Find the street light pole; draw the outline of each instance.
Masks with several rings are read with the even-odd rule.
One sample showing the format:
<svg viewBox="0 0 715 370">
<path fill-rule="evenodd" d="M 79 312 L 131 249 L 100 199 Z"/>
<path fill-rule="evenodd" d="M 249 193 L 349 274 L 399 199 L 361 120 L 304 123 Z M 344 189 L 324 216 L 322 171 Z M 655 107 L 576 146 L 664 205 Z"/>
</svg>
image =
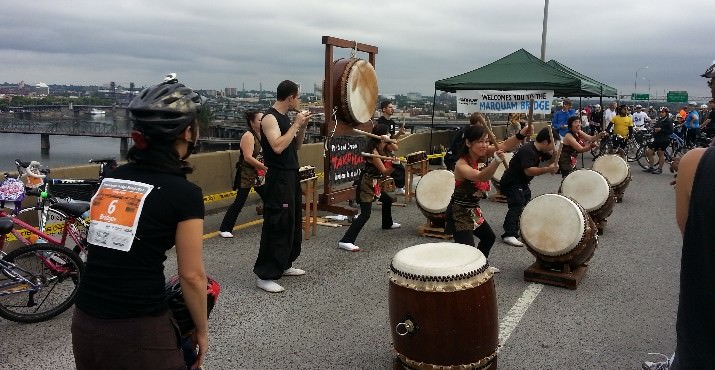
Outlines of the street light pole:
<svg viewBox="0 0 715 370">
<path fill-rule="evenodd" d="M 637 69 L 635 73 L 634 86 L 634 94 L 638 93 L 637 92 L 637 87 L 638 71 L 640 71 L 642 69 L 648 69 L 648 66 L 642 66 Z"/>
<path fill-rule="evenodd" d="M 549 0 L 545 0 L 544 11 L 543 21 L 542 32 L 541 53 L 541 59 L 544 63 L 545 61 L 545 50 L 546 46 L 547 26 L 548 14 Z"/>
</svg>

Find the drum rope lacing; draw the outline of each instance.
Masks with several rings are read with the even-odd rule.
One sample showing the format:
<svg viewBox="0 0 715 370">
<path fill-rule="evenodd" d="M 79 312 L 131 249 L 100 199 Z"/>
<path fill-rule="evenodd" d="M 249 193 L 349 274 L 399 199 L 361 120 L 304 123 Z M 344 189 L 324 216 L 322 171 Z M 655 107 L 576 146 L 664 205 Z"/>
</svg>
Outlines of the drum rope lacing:
<svg viewBox="0 0 715 370">
<path fill-rule="evenodd" d="M 337 126 L 338 122 L 337 119 L 337 115 L 338 107 L 334 107 L 332 113 L 332 117 L 334 124 L 329 136 L 327 140 L 324 140 L 324 148 L 323 155 L 324 159 L 326 157 L 326 153 L 328 150 L 328 144 L 332 139 L 336 131 Z"/>
<path fill-rule="evenodd" d="M 464 273 L 454 275 L 444 276 L 430 276 L 413 274 L 400 271 L 395 268 L 393 264 L 390 264 L 390 269 L 393 273 L 403 278 L 411 280 L 426 282 L 449 282 L 470 279 L 475 277 L 483 273 L 488 269 L 489 265 L 487 264 L 476 270 Z"/>
<path fill-rule="evenodd" d="M 398 352 L 393 345 L 393 350 L 396 354 L 401 362 L 413 369 L 422 370 L 428 369 L 431 370 L 481 370 L 490 368 L 497 355 L 497 351 L 496 351 L 475 363 L 454 365 L 440 365 L 427 363 L 413 360 Z"/>
</svg>

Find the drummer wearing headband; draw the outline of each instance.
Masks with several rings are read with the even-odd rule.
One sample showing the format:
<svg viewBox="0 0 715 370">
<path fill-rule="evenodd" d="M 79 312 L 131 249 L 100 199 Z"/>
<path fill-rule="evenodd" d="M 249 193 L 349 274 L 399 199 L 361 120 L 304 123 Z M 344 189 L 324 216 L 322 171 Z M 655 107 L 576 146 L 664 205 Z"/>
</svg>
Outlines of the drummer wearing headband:
<svg viewBox="0 0 715 370">
<path fill-rule="evenodd" d="M 588 151 L 597 146 L 596 141 L 600 139 L 601 135 L 593 136 L 586 134 L 582 129 L 582 120 L 577 116 L 572 116 L 567 119 L 567 131 L 562 140 L 563 146 L 558 163 L 560 172 L 564 178 L 574 171 L 576 166 L 578 153 L 583 153 Z"/>
<path fill-rule="evenodd" d="M 383 125 L 388 127 L 389 133 L 392 139 L 397 139 L 405 134 L 404 126 L 400 125 L 397 130 L 398 124 L 391 118 L 395 111 L 395 106 L 389 99 L 381 102 L 380 106 L 381 112 L 381 117 L 378 118 L 377 125 Z M 394 170 L 391 176 L 395 181 L 396 188 L 395 193 L 397 195 L 405 195 L 404 185 L 405 187 L 405 167 L 401 164 L 397 163 L 393 165 Z"/>
<path fill-rule="evenodd" d="M 519 235 L 519 220 L 525 206 L 531 199 L 531 192 L 529 185 L 534 176 L 557 172 L 558 166 L 555 162 L 543 167 L 539 166 L 541 162 L 551 159 L 551 154 L 555 149 L 555 143 L 552 143 L 552 136 L 558 142 L 559 135 L 555 128 L 547 126 L 538 133 L 535 142 L 530 142 L 521 147 L 512 158 L 500 181 L 503 194 L 507 197 L 508 209 L 503 223 L 504 233 L 501 237 L 505 243 L 518 247 L 524 247 L 523 243 L 517 239 Z M 552 134 L 548 133 L 551 128 Z"/>
<path fill-rule="evenodd" d="M 466 129 L 463 136 L 462 143 L 457 152 L 459 158 L 456 163 L 454 171 L 455 183 L 455 189 L 446 211 L 447 217 L 445 233 L 452 234 L 455 242 L 468 245 L 474 246 L 473 235 L 480 239 L 477 247 L 487 258 L 496 238 L 490 226 L 483 216 L 478 202 L 490 188 L 490 180 L 501 162 L 501 150 L 497 151 L 490 161 L 489 148 L 490 141 L 487 132 L 483 126 L 473 125 Z M 488 164 L 480 168 L 480 164 L 488 160 Z M 493 268 L 493 272 L 499 272 L 498 268 Z"/>
<path fill-rule="evenodd" d="M 358 185 L 356 189 L 357 201 L 360 205 L 360 214 L 353 220 L 348 229 L 338 244 L 338 248 L 349 251 L 360 251 L 359 247 L 354 244 L 359 233 L 369 219 L 371 214 L 372 203 L 377 195 L 382 204 L 382 229 L 395 229 L 401 227 L 399 223 L 393 221 L 391 212 L 392 198 L 384 192 L 379 190 L 379 178 L 393 173 L 393 163 L 389 160 L 383 162 L 383 159 L 375 157 L 366 157 L 364 166 L 358 178 Z M 386 156 L 390 152 L 398 149 L 396 144 L 388 143 L 390 139 L 387 126 L 377 124 L 371 133 L 381 137 L 381 139 L 370 138 L 364 152 L 379 156 Z"/>
</svg>

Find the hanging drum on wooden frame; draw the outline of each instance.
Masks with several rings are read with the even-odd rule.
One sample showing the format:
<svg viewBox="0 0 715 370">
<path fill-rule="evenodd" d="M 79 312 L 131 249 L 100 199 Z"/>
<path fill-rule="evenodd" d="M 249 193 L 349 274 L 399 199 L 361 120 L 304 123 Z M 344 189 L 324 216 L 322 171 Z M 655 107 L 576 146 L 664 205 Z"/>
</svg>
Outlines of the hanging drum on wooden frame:
<svg viewBox="0 0 715 370">
<path fill-rule="evenodd" d="M 368 61 L 356 58 L 342 58 L 335 61 L 332 66 L 333 103 L 337 111 L 337 116 L 344 122 L 351 125 L 356 126 L 369 122 L 372 118 L 376 108 L 378 95 L 378 91 L 377 76 L 374 67 Z"/>
</svg>

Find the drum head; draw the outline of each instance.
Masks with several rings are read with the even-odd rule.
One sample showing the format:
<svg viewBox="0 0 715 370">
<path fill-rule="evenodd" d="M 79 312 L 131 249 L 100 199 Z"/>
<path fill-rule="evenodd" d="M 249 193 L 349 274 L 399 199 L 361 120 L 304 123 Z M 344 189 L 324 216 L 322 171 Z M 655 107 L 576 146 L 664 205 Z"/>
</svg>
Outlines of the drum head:
<svg viewBox="0 0 715 370">
<path fill-rule="evenodd" d="M 611 195 L 610 185 L 604 176 L 595 171 L 582 169 L 572 172 L 563 180 L 562 187 L 562 194 L 574 200 L 579 204 L 587 211 L 593 211 L 598 209 L 606 203 Z"/>
<path fill-rule="evenodd" d="M 409 247 L 397 252 L 392 261 L 392 268 L 404 276 L 425 277 L 452 277 L 465 276 L 475 272 L 479 272 L 485 268 L 487 261 L 484 255 L 477 249 L 467 245 L 456 243 L 441 242 L 421 244 Z"/>
<path fill-rule="evenodd" d="M 592 169 L 600 173 L 614 186 L 621 184 L 629 175 L 630 170 L 626 161 L 618 155 L 605 155 L 597 157 L 593 164 Z"/>
<path fill-rule="evenodd" d="M 417 184 L 415 192 L 416 200 L 419 207 L 431 213 L 441 213 L 445 212 L 450 202 L 455 186 L 454 174 L 450 171 L 446 170 L 433 170 L 422 176 Z"/>
<path fill-rule="evenodd" d="M 566 254 L 578 245 L 584 235 L 585 221 L 584 215 L 579 207 L 575 202 L 564 196 L 556 194 L 543 194 L 530 201 L 524 209 L 520 219 L 520 227 L 522 239 L 536 252 L 549 256 L 556 256 Z"/>
<path fill-rule="evenodd" d="M 492 177 L 495 181 L 499 182 L 501 179 L 506 169 L 505 170 L 504 162 L 503 162 L 501 163 L 500 163 Z M 510 162 L 513 156 L 513 152 L 506 152 L 508 153 L 504 153 L 504 158 L 506 163 Z"/>
<path fill-rule="evenodd" d="M 357 60 L 350 68 L 345 82 L 344 90 L 344 94 L 349 112 L 354 121 L 361 123 L 367 123 L 372 117 L 377 104 L 378 92 L 377 76 L 374 68 L 368 61 L 362 60 Z"/>
</svg>

